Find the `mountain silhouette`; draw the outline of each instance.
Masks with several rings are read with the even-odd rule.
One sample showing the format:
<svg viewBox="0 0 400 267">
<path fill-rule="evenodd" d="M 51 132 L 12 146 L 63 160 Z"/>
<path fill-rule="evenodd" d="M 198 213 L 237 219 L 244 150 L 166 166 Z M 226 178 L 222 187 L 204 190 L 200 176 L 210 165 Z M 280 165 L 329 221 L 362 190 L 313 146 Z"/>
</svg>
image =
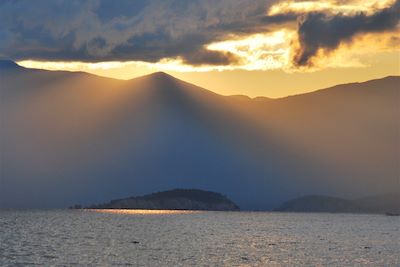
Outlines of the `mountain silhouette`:
<svg viewBox="0 0 400 267">
<path fill-rule="evenodd" d="M 225 193 L 244 209 L 269 209 L 287 199 L 306 194 L 323 194 L 347 197 L 381 194 L 399 187 L 399 89 L 400 77 L 390 77 L 366 82 L 341 85 L 310 93 L 278 99 L 223 96 L 177 79 L 165 73 L 160 72 L 126 81 L 101 77 L 81 72 L 51 71 L 28 69 L 0 61 L 1 168 L 0 207 L 61 207 L 76 202 L 86 205 L 99 203 L 125 195 L 139 195 L 171 188 L 197 188 Z"/>
<path fill-rule="evenodd" d="M 237 205 L 227 198 L 219 193 L 201 190 L 191 189 L 175 189 L 166 191 L 153 193 L 146 195 L 112 200 L 107 203 L 99 204 L 87 207 L 91 209 L 128 209 L 173 210 L 203 210 L 226 211 L 237 211 L 241 209 Z"/>
</svg>

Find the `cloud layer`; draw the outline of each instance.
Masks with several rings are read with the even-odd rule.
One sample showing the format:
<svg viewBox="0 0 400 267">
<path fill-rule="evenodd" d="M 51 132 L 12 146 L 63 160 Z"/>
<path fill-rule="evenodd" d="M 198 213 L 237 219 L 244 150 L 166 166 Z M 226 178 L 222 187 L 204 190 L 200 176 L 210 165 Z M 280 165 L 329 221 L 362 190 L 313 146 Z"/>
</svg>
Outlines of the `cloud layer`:
<svg viewBox="0 0 400 267">
<path fill-rule="evenodd" d="M 104 0 L 61 0 L 57 1 L 49 0 L 2 0 L 0 4 L 0 57 L 16 60 L 63 61 L 97 62 L 110 61 L 137 61 L 154 63 L 170 60 L 194 67 L 214 66 L 219 67 L 236 66 L 246 69 L 267 69 L 276 66 L 280 68 L 294 68 L 313 65 L 313 59 L 320 51 L 329 52 L 336 49 L 344 42 L 351 42 L 355 36 L 365 33 L 378 33 L 391 30 L 398 31 L 399 17 L 399 0 L 367 1 L 369 5 L 357 0 L 293 1 L 265 0 L 204 0 L 181 1 L 177 0 L 159 0 L 137 1 L 121 0 L 117 2 Z M 267 44 L 247 44 L 226 50 L 222 49 L 212 50 L 207 48 L 212 44 L 241 39 L 252 40 L 251 35 L 264 34 L 266 41 L 275 31 L 297 32 L 287 35 L 286 40 L 279 46 Z M 258 64 L 250 66 L 253 58 Z M 289 54 L 291 58 L 284 62 Z M 257 51 L 250 51 L 252 46 Z M 260 48 L 266 51 L 259 53 Z"/>
<path fill-rule="evenodd" d="M 123 0 L 116 2 L 102 0 L 82 1 L 71 0 L 67 1 L 0 1 L 0 54 L 4 57 L 8 57 L 17 60 L 26 59 L 49 60 L 70 60 L 90 62 L 116 60 L 121 61 L 134 60 L 150 62 L 156 62 L 164 58 L 174 58 L 181 57 L 184 62 L 191 64 L 213 64 L 224 65 L 235 61 L 234 55 L 227 53 L 204 50 L 204 45 L 213 41 L 219 40 L 231 32 L 249 33 L 258 31 L 265 26 L 261 19 L 264 15 L 265 9 L 268 5 L 267 1 L 251 0 L 245 2 L 238 0 L 206 1 L 184 1 L 166 0 L 132 1 Z"/>
</svg>

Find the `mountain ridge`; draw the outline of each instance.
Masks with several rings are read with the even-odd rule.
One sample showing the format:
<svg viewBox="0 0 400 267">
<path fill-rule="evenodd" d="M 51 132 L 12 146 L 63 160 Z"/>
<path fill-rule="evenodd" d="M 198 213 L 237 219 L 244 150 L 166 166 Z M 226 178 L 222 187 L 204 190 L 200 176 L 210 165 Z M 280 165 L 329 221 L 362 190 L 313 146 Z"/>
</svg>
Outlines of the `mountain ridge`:
<svg viewBox="0 0 400 267">
<path fill-rule="evenodd" d="M 398 134 L 399 120 L 397 79 L 389 79 L 355 87 L 343 85 L 347 89 L 327 97 L 314 97 L 312 93 L 287 100 L 254 100 L 220 95 L 163 74 L 157 74 L 125 81 L 81 73 L 24 69 L 13 74 L 0 72 L 0 90 L 1 96 L 0 112 L 1 120 L 0 139 L 2 163 L 1 170 L 0 207 L 62 207 L 78 200 L 81 204 L 100 203 L 102 199 L 113 199 L 121 195 L 140 194 L 177 187 L 198 188 L 228 193 L 243 209 L 271 209 L 283 201 L 300 194 L 319 194 L 336 195 L 341 197 L 371 195 L 388 191 L 398 185 Z"/>
<path fill-rule="evenodd" d="M 375 82 L 383 80 L 394 79 L 399 79 L 400 81 L 400 76 L 394 75 L 390 75 L 379 78 L 358 82 L 343 83 L 323 88 L 317 89 L 303 93 L 296 94 L 275 98 L 271 98 L 267 96 L 258 96 L 252 97 L 245 95 L 223 95 L 186 81 L 175 77 L 163 71 L 157 71 L 152 73 L 137 77 L 132 78 L 127 80 L 108 77 L 103 76 L 82 71 L 51 70 L 31 68 L 27 68 L 20 65 L 14 61 L 6 59 L 0 59 L 0 69 L 8 66 L 17 67 L 24 70 L 36 70 L 48 72 L 61 73 L 69 73 L 82 74 L 123 82 L 134 82 L 143 79 L 155 79 L 159 81 L 178 82 L 182 82 L 189 85 L 196 87 L 220 96 L 229 97 L 237 97 L 241 98 L 243 96 L 251 100 L 263 101 L 274 100 L 284 100 L 295 97 L 299 97 L 310 94 L 314 93 L 318 93 L 318 94 L 326 92 L 328 90 L 333 90 L 345 86 L 361 85 L 366 83 Z"/>
</svg>

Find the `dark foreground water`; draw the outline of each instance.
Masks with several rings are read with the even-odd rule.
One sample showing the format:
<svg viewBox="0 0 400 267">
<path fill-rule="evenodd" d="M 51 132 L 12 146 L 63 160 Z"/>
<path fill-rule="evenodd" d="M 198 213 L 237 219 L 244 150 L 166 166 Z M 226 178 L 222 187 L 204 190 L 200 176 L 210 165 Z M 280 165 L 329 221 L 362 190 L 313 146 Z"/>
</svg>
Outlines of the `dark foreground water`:
<svg viewBox="0 0 400 267">
<path fill-rule="evenodd" d="M 130 211 L 101 212 L 82 210 L 52 211 L 0 211 L 0 266 L 52 265 L 107 266 L 129 265 L 138 266 L 313 266 L 317 265 L 342 266 L 400 266 L 400 217 L 389 217 L 381 215 L 315 214 L 301 214 L 254 212 L 170 212 Z"/>
</svg>

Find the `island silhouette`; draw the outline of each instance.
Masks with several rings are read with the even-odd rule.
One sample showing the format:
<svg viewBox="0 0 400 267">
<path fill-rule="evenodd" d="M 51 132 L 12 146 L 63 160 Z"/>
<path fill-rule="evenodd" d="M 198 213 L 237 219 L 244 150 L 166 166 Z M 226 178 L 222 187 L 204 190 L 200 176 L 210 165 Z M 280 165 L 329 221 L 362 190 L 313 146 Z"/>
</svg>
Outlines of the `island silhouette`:
<svg viewBox="0 0 400 267">
<path fill-rule="evenodd" d="M 239 207 L 231 200 L 221 194 L 214 192 L 196 189 L 172 189 L 174 190 L 163 191 L 145 195 L 120 199 L 116 199 L 104 204 L 92 205 L 86 208 L 93 209 L 136 209 L 159 210 L 202 210 L 225 211 L 238 211 Z M 79 205 L 74 207 L 80 207 Z"/>
</svg>

